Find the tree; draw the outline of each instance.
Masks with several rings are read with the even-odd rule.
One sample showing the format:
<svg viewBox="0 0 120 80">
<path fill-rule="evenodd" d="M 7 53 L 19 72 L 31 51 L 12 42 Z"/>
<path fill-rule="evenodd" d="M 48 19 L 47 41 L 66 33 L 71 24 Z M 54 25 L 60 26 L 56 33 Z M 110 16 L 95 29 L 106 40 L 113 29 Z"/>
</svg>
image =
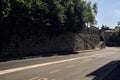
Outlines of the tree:
<svg viewBox="0 0 120 80">
<path fill-rule="evenodd" d="M 116 41 L 117 39 L 117 35 L 118 34 L 114 33 L 110 36 L 109 41 L 112 42 L 118 42 Z"/>
<path fill-rule="evenodd" d="M 109 30 L 110 28 L 108 26 L 104 25 L 102 25 L 101 29 L 104 30 Z"/>
<path fill-rule="evenodd" d="M 93 11 L 96 16 L 98 12 L 98 10 L 97 3 L 94 3 L 93 6 Z"/>
<path fill-rule="evenodd" d="M 110 36 L 109 41 L 115 43 L 120 43 L 120 31 L 116 32 L 115 32 Z"/>
<path fill-rule="evenodd" d="M 117 35 L 118 37 L 118 43 L 120 43 L 120 29 L 117 34 L 119 35 Z"/>
<path fill-rule="evenodd" d="M 84 12 L 84 20 L 87 26 L 88 26 L 96 24 L 95 16 L 96 16 L 98 11 L 97 8 L 97 3 L 95 3 L 92 5 L 93 4 L 89 1 L 90 2 L 86 2 L 86 4 Z"/>
<path fill-rule="evenodd" d="M 49 21 L 49 22 L 52 28 L 59 30 L 63 29 L 63 26 L 65 21 L 66 15 L 64 14 L 65 10 L 64 6 L 60 4 L 60 1 L 56 0 L 52 0 L 48 1 L 47 5 L 48 3 L 49 15 L 48 13 L 49 17 L 48 15 Z"/>
<path fill-rule="evenodd" d="M 1 0 L 0 3 L 2 5 L 0 5 L 2 9 L 1 8 L 2 12 L 1 10 L 1 14 L 0 17 L 1 15 L 0 20 L 1 20 L 5 17 L 7 17 L 8 16 L 11 9 L 10 10 L 11 5 L 9 0 Z"/>
<path fill-rule="evenodd" d="M 73 30 L 74 24 L 74 19 L 75 21 L 74 16 L 74 12 L 75 14 L 74 8 L 74 4 L 73 0 L 69 0 L 63 3 L 65 4 L 62 5 L 65 5 L 65 9 L 66 21 L 65 20 L 66 31 L 70 31 Z"/>
<path fill-rule="evenodd" d="M 120 25 L 120 21 L 119 20 L 118 25 Z"/>
<path fill-rule="evenodd" d="M 10 28 L 16 27 L 18 30 L 21 26 L 22 27 L 24 28 L 26 25 L 27 27 L 34 26 L 35 29 L 36 27 L 42 30 L 46 30 L 51 32 L 55 31 L 56 33 L 60 31 L 61 32 L 80 32 L 84 26 L 91 25 L 95 24 L 96 20 L 95 18 L 97 14 L 97 5 L 95 2 L 93 5 L 91 1 L 88 2 L 84 0 L 2 0 L 2 8 L 3 6 L 2 15 L 2 20 L 1 24 L 2 22 L 5 27 L 7 22 L 7 26 L 14 26 Z"/>
</svg>

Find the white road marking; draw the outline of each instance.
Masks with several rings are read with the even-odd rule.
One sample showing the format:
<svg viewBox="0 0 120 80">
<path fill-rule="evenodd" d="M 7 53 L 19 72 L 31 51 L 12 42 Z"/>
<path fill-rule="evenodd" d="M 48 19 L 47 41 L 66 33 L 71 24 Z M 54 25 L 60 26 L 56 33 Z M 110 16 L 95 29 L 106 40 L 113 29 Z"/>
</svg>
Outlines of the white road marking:
<svg viewBox="0 0 120 80">
<path fill-rule="evenodd" d="M 49 74 L 53 74 L 60 71 L 61 70 L 54 70 L 50 72 L 49 73 Z"/>
<path fill-rule="evenodd" d="M 34 77 L 28 80 L 38 80 L 40 78 L 37 76 L 35 77 Z"/>
<path fill-rule="evenodd" d="M 71 68 L 75 66 L 76 65 L 71 65 L 67 66 L 67 68 Z"/>
<path fill-rule="evenodd" d="M 42 78 L 35 76 L 37 77 L 34 77 L 28 80 L 48 80 L 48 78 Z"/>
<path fill-rule="evenodd" d="M 6 74 L 19 71 L 29 69 L 40 67 L 54 64 L 66 62 L 80 59 L 85 58 L 93 57 L 97 55 L 99 55 L 100 54 L 96 54 L 96 55 L 88 56 L 75 58 L 63 60 L 51 62 L 39 64 L 26 66 L 15 68 L 5 70 L 1 70 L 0 73 L 0 75 Z"/>
</svg>

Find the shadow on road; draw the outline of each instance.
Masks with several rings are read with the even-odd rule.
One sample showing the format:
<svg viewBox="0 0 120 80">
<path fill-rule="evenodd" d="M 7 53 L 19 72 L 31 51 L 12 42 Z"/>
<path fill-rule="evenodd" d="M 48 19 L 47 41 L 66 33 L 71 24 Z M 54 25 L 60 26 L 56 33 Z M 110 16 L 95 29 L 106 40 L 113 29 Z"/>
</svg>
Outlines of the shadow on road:
<svg viewBox="0 0 120 80">
<path fill-rule="evenodd" d="M 113 61 L 109 63 L 98 69 L 93 72 L 92 72 L 85 76 L 90 77 L 94 78 L 93 77 L 95 78 L 92 80 L 120 80 L 120 65 L 118 66 L 114 69 L 113 70 L 113 71 L 110 70 L 119 63 L 120 63 L 120 61 Z M 109 74 L 106 76 L 104 75 Z M 104 78 L 104 79 L 101 78 L 105 77 Z M 108 73 L 109 71 L 110 73 Z M 110 72 L 110 71 L 111 71 L 111 72 Z"/>
</svg>

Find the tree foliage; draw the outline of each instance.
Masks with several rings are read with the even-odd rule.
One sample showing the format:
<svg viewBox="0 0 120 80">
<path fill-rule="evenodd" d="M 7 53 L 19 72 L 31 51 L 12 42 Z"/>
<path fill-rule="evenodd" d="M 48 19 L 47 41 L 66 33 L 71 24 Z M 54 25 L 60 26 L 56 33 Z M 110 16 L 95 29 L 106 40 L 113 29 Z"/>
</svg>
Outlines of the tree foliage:
<svg viewBox="0 0 120 80">
<path fill-rule="evenodd" d="M 119 20 L 117 24 L 120 25 L 120 21 Z"/>
<path fill-rule="evenodd" d="M 2 13 L 0 18 L 3 19 L 3 18 L 8 16 L 10 12 L 11 8 L 11 5 L 9 0 L 2 0 L 0 1 L 1 5 L 2 10 L 1 8 L 2 11 L 0 12 Z"/>
<path fill-rule="evenodd" d="M 104 25 L 102 25 L 101 29 L 104 30 L 109 30 L 110 28 L 108 26 Z"/>
<path fill-rule="evenodd" d="M 19 27 L 32 26 L 37 27 L 40 29 L 46 30 L 52 32 L 52 31 L 61 32 L 68 32 L 66 31 L 75 32 L 79 32 L 83 29 L 82 28 L 86 26 L 95 24 L 96 20 L 95 17 L 97 14 L 97 5 L 96 3 L 92 4 L 92 2 L 88 2 L 84 0 L 2 0 L 2 6 L 1 4 L 2 9 L 1 22 L 2 23 L 4 24 L 1 26 L 6 26 L 6 23 L 8 27 L 10 26 Z"/>
</svg>

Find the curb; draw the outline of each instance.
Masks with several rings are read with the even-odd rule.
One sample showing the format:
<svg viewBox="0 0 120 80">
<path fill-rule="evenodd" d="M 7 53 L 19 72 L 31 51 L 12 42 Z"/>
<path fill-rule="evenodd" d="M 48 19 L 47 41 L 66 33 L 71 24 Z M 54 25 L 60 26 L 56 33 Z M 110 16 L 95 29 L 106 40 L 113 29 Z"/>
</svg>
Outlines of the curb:
<svg viewBox="0 0 120 80">
<path fill-rule="evenodd" d="M 88 52 L 92 52 L 101 50 L 101 48 L 97 48 L 99 49 L 94 49 L 88 50 L 76 51 L 75 52 L 83 53 Z M 102 49 L 103 49 L 103 48 L 102 47 Z M 105 48 L 104 47 L 104 49 L 105 49 Z"/>
</svg>

